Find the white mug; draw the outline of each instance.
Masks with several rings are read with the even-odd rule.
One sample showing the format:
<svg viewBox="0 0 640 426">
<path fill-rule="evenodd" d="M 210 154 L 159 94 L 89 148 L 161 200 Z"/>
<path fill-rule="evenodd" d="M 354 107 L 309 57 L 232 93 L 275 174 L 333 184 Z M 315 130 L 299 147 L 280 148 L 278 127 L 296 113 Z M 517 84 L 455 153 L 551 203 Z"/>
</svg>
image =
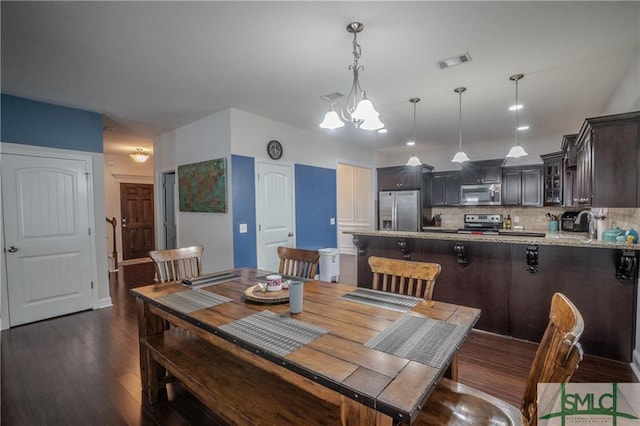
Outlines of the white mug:
<svg viewBox="0 0 640 426">
<path fill-rule="evenodd" d="M 274 274 L 272 275 L 268 275 L 266 278 L 267 282 L 266 287 L 267 287 L 267 291 L 278 291 L 282 289 L 282 279 L 281 275 Z"/>
</svg>

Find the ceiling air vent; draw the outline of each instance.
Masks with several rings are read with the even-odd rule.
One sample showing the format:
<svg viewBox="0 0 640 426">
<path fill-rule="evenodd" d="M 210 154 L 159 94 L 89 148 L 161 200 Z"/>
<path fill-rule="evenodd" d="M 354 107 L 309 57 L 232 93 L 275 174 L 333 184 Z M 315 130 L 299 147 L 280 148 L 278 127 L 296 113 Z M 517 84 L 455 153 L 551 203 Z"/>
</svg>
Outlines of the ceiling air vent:
<svg viewBox="0 0 640 426">
<path fill-rule="evenodd" d="M 448 68 L 457 65 L 471 61 L 472 59 L 469 53 L 465 53 L 460 55 L 459 55 L 444 59 L 445 60 L 437 61 L 436 63 L 439 68 L 442 69 Z"/>
<path fill-rule="evenodd" d="M 344 94 L 338 91 L 339 92 L 336 92 L 320 96 L 323 99 L 327 101 L 332 101 L 336 99 L 344 96 Z"/>
</svg>

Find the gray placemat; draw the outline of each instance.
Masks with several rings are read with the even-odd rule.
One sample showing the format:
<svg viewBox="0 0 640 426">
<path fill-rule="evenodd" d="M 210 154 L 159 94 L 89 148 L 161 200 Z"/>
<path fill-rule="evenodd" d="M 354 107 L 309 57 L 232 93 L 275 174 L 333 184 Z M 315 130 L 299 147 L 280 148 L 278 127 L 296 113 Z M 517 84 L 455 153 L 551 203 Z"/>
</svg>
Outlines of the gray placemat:
<svg viewBox="0 0 640 426">
<path fill-rule="evenodd" d="M 354 291 L 346 294 L 341 297 L 343 299 L 359 303 L 382 308 L 405 313 L 409 311 L 413 307 L 423 300 L 423 299 L 411 296 L 362 288 L 359 288 Z"/>
<path fill-rule="evenodd" d="M 197 286 L 201 287 L 207 285 L 213 285 L 229 281 L 238 277 L 238 275 L 231 273 L 214 273 L 210 274 L 202 275 L 201 276 L 188 279 L 183 279 L 181 283 L 192 286 Z"/>
<path fill-rule="evenodd" d="M 442 368 L 459 346 L 468 332 L 469 327 L 452 324 L 428 318 L 407 315 L 396 321 L 391 326 L 367 342 L 365 346 L 380 351 L 415 361 L 437 368 Z"/>
<path fill-rule="evenodd" d="M 265 350 L 281 356 L 285 356 L 328 332 L 329 330 L 287 317 L 282 317 L 275 313 L 268 311 L 263 311 L 221 326 L 220 329 L 239 339 L 243 340 Z"/>
<path fill-rule="evenodd" d="M 169 295 L 158 298 L 157 301 L 179 312 L 188 313 L 198 310 L 218 305 L 219 304 L 231 301 L 232 299 L 212 293 L 208 291 L 196 288 L 193 288 L 188 290 L 171 294 Z"/>
</svg>

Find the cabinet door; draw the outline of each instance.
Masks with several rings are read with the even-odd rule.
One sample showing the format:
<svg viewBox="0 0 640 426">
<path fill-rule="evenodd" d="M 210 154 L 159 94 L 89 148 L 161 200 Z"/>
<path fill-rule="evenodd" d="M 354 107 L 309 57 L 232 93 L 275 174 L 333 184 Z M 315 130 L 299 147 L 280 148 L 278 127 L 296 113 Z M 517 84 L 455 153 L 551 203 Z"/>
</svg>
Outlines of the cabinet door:
<svg viewBox="0 0 640 426">
<path fill-rule="evenodd" d="M 576 188 L 574 192 L 574 205 L 583 206 L 587 206 L 591 205 L 591 170 L 592 165 L 591 150 L 591 143 L 590 130 L 584 139 L 579 142 L 577 147 L 576 184 Z"/>
<path fill-rule="evenodd" d="M 510 170 L 504 169 L 502 177 L 502 205 L 519 205 L 521 200 L 521 174 L 520 170 Z"/>
<path fill-rule="evenodd" d="M 559 156 L 555 156 L 544 160 L 543 173 L 543 183 L 544 187 L 543 192 L 543 201 L 544 205 L 563 205 L 563 188 L 564 184 L 563 167 L 563 157 Z"/>
<path fill-rule="evenodd" d="M 446 205 L 445 191 L 446 189 L 446 175 L 434 174 L 431 177 L 430 194 L 431 206 L 442 206 Z"/>
<path fill-rule="evenodd" d="M 381 168 L 377 169 L 378 185 L 378 190 L 389 190 L 420 189 L 422 178 L 422 167 L 403 166 L 395 167 Z"/>
<path fill-rule="evenodd" d="M 460 197 L 461 177 L 461 173 L 454 173 L 447 176 L 446 180 L 445 197 L 445 204 L 449 206 L 456 206 L 460 205 Z"/>
<path fill-rule="evenodd" d="M 593 128 L 592 132 L 593 154 L 593 198 L 592 205 L 600 207 L 637 207 L 638 153 L 638 122 L 627 123 Z"/>
<path fill-rule="evenodd" d="M 521 206 L 542 206 L 542 169 L 539 168 L 523 169 L 521 175 Z"/>
</svg>

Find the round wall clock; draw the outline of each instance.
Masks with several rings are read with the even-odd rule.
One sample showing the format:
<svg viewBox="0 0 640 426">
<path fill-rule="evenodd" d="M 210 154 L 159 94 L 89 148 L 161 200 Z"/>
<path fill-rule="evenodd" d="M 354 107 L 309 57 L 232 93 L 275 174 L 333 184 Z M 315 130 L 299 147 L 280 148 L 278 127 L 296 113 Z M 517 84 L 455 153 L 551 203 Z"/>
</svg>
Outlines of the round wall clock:
<svg viewBox="0 0 640 426">
<path fill-rule="evenodd" d="M 267 145 L 267 152 L 270 158 L 274 160 L 277 160 L 281 158 L 283 154 L 283 148 L 280 142 L 276 140 L 271 140 Z"/>
</svg>

